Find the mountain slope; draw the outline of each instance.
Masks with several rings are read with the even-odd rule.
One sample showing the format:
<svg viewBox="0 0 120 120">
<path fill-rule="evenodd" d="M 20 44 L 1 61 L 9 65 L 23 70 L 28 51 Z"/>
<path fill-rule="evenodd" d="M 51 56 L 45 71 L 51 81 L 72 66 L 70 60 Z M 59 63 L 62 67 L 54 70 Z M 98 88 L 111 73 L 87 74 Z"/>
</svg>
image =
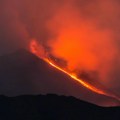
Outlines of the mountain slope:
<svg viewBox="0 0 120 120">
<path fill-rule="evenodd" d="M 10 120 L 8 119 L 15 120 L 119 120 L 120 118 L 120 107 L 116 107 L 108 108 L 101 107 L 85 102 L 79 100 L 72 97 L 59 96 L 50 94 L 45 96 L 41 95 L 37 96 L 22 96 L 9 98 L 4 96 L 0 96 L 0 120 Z"/>
<path fill-rule="evenodd" d="M 25 50 L 21 50 L 16 52 L 15 53 L 3 56 L 0 57 L 0 94 L 6 95 L 9 96 L 23 95 L 26 94 L 43 94 L 52 93 L 60 95 L 64 95 L 77 97 L 77 98 L 91 102 L 99 105 L 108 106 L 120 105 L 119 101 L 115 100 L 115 99 L 94 93 L 85 88 L 81 85 L 74 81 L 72 81 L 74 80 L 63 73 L 57 70 L 42 60 L 35 56 L 29 52 Z"/>
</svg>

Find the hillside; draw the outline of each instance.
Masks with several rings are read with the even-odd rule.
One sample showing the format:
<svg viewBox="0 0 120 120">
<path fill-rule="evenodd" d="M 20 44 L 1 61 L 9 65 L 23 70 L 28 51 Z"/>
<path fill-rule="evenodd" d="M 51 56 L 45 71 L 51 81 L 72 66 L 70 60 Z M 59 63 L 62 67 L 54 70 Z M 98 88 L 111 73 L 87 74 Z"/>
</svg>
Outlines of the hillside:
<svg viewBox="0 0 120 120">
<path fill-rule="evenodd" d="M 116 100 L 112 98 L 94 93 L 84 87 L 76 82 L 65 74 L 59 71 L 48 64 L 31 53 L 26 50 L 20 50 L 16 52 L 11 54 L 5 55 L 0 57 L 0 94 L 3 95 L 9 96 L 28 95 L 47 94 L 49 93 L 56 94 L 60 95 L 73 96 L 82 100 L 84 100 L 98 105 L 105 106 L 115 106 L 120 105 L 119 101 Z"/>
<path fill-rule="evenodd" d="M 47 95 L 30 96 L 26 96 L 10 97 L 0 96 L 0 120 L 119 120 L 120 118 L 120 107 L 116 107 L 106 108 L 97 106 L 83 101 L 81 101 L 73 97 L 58 96 L 54 94 L 49 94 Z"/>
</svg>

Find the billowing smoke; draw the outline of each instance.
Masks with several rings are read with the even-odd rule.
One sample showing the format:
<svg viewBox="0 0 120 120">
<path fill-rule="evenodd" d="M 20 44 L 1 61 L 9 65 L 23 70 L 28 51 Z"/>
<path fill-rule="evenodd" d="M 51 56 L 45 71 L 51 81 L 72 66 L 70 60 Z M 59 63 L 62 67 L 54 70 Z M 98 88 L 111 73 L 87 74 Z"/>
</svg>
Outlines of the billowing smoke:
<svg viewBox="0 0 120 120">
<path fill-rule="evenodd" d="M 119 1 L 107 0 L 105 1 L 103 0 L 98 2 L 94 1 L 90 2 L 89 1 L 78 3 L 78 1 L 74 2 L 75 1 L 68 2 L 65 4 L 56 12 L 57 14 L 50 19 L 47 25 L 50 30 L 53 37 L 48 41 L 48 45 L 52 48 L 51 51 L 54 56 L 62 58 L 67 61 L 69 70 L 75 71 L 76 69 L 81 71 L 85 71 L 89 73 L 95 73 L 96 71 L 97 76 L 96 81 L 98 81 L 107 86 L 111 87 L 118 85 L 119 87 L 119 74 L 118 70 L 120 65 L 119 60 L 119 46 L 118 48 L 119 41 L 118 32 L 120 27 L 118 22 L 119 18 L 119 11 L 118 9 Z"/>
<path fill-rule="evenodd" d="M 1 54 L 13 50 L 23 47 L 27 47 L 30 41 L 34 38 L 46 49 L 49 54 L 57 58 L 63 59 L 63 60 L 67 61 L 67 69 L 71 71 L 84 71 L 91 74 L 97 78 L 96 81 L 98 81 L 112 90 L 114 88 L 115 91 L 120 90 L 120 76 L 119 78 L 120 64 L 119 50 L 120 44 L 120 37 L 119 33 L 120 25 L 119 21 L 120 17 L 119 7 L 120 3 L 119 0 L 99 0 L 101 1 L 95 0 L 43 0 L 11 0 L 12 1 L 6 0 L 0 0 L 0 7 L 1 8 L 0 15 L 0 50 Z"/>
</svg>

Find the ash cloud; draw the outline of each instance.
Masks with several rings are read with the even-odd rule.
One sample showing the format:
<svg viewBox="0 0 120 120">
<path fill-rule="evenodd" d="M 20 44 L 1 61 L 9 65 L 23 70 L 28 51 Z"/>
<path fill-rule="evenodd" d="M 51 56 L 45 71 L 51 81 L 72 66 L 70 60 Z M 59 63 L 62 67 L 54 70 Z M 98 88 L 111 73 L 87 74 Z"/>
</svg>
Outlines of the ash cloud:
<svg viewBox="0 0 120 120">
<path fill-rule="evenodd" d="M 98 1 L 94 0 L 38 0 L 10 0 L 12 1 L 6 0 L 0 0 L 0 6 L 1 10 L 0 11 L 0 54 L 2 54 L 13 51 L 17 49 L 27 47 L 30 41 L 34 38 L 41 44 L 45 47 L 50 48 L 49 53 L 56 57 L 62 58 L 67 61 L 68 65 L 68 69 L 73 71 L 77 69 L 87 71 L 96 71 L 98 74 L 98 81 L 107 86 L 107 87 L 116 91 L 120 89 L 120 79 L 119 75 L 120 67 L 120 59 L 119 55 L 120 45 L 120 34 L 119 36 L 120 25 L 119 21 L 120 17 L 119 7 L 120 3 L 119 0 L 102 0 Z"/>
<path fill-rule="evenodd" d="M 48 43 L 52 49 L 51 50 L 52 54 L 58 57 L 65 59 L 68 63 L 68 69 L 72 71 L 78 69 L 81 71 L 89 71 L 87 72 L 95 71 L 97 72 L 97 76 L 96 81 L 98 81 L 107 87 L 114 91 L 118 90 L 115 88 L 119 88 L 119 79 L 120 81 L 119 73 L 119 69 L 120 65 L 119 60 L 119 37 L 118 33 L 119 29 L 120 26 L 118 21 L 120 13 L 119 12 L 119 1 L 108 0 L 104 1 L 103 0 L 98 2 L 95 1 L 89 2 L 72 1 L 68 3 L 64 4 L 64 6 L 58 10 L 57 14 L 48 22 L 48 27 L 53 35 L 54 37 L 49 40 Z"/>
</svg>

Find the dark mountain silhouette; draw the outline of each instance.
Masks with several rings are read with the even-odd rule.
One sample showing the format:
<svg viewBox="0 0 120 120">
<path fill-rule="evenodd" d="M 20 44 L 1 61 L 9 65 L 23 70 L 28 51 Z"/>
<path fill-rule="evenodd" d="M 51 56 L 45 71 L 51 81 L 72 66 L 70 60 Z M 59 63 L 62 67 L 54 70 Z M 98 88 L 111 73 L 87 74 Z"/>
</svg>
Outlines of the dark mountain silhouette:
<svg viewBox="0 0 120 120">
<path fill-rule="evenodd" d="M 89 102 L 103 106 L 113 106 L 120 105 L 120 102 L 110 97 L 109 97 L 102 95 L 97 94 L 85 88 L 81 85 L 76 82 L 71 78 L 65 74 L 57 70 L 45 62 L 26 50 L 20 50 L 16 52 L 11 54 L 5 55 L 0 57 L 0 94 L 2 94 L 8 96 L 14 96 L 23 95 L 28 94 L 26 95 L 33 94 L 31 95 L 44 94 L 50 93 L 54 94 L 70 96 L 73 96 L 82 100 L 89 101 Z"/>
<path fill-rule="evenodd" d="M 0 96 L 0 120 L 120 120 L 120 107 L 115 107 L 107 108 L 101 107 L 85 102 L 79 100 L 73 97 L 58 96 L 53 94 L 48 94 L 50 95 L 29 96 L 31 95 L 27 96 L 10 97 Z"/>
</svg>

